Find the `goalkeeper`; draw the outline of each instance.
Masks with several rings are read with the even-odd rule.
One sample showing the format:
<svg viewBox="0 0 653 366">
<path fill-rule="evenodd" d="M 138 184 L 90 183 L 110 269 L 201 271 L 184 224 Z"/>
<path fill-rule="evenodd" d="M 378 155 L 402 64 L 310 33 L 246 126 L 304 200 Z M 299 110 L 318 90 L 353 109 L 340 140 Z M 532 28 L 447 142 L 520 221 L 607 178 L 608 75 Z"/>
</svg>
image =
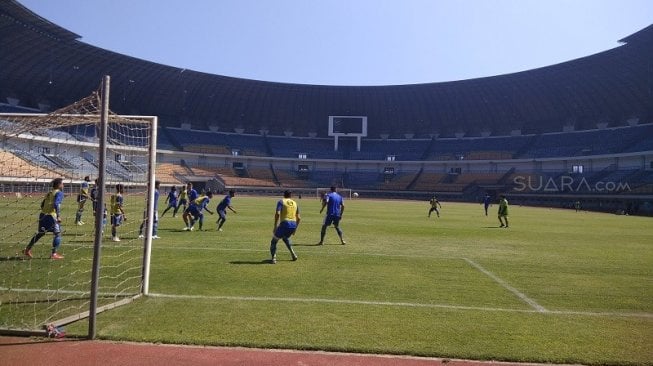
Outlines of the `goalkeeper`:
<svg viewBox="0 0 653 366">
<path fill-rule="evenodd" d="M 90 198 L 89 192 L 90 180 L 90 176 L 85 176 L 83 181 L 81 185 L 80 191 L 77 197 L 78 206 L 78 210 L 76 214 L 75 223 L 77 225 L 82 225 L 85 223 L 81 219 L 86 201 Z"/>
</svg>

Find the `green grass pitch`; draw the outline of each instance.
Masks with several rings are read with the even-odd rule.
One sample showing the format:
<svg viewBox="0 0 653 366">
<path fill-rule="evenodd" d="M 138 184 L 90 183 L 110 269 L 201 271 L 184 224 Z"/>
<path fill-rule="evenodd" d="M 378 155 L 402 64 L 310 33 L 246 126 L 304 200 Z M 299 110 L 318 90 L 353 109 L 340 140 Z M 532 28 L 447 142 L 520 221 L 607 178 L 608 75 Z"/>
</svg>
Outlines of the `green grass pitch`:
<svg viewBox="0 0 653 366">
<path fill-rule="evenodd" d="M 234 197 L 233 204 L 239 214 L 229 213 L 223 232 L 216 232 L 216 216 L 206 215 L 205 231 L 184 232 L 182 219 L 168 214 L 160 220 L 159 239 L 153 242 L 150 295 L 98 316 L 98 337 L 119 340 L 405 354 L 456 358 L 591 364 L 653 364 L 653 222 L 648 218 L 552 209 L 511 206 L 510 229 L 499 229 L 495 205 L 486 218 L 481 205 L 443 202 L 440 218 L 427 218 L 428 202 L 357 199 L 348 201 L 341 226 L 348 244 L 341 246 L 333 228 L 329 228 L 324 246 L 317 246 L 322 219 L 316 198 L 297 199 L 303 220 L 296 235 L 292 238 L 299 260 L 293 263 L 283 243 L 279 241 L 276 266 L 267 263 L 276 197 Z M 65 264 L 74 263 L 75 253 L 65 246 L 73 239 L 64 236 Z M 68 325 L 68 334 L 86 333 L 86 323 Z M 131 219 L 140 217 L 141 208 L 129 208 Z M 123 240 L 137 234 L 133 231 L 124 233 Z M 221 196 L 211 202 L 212 211 Z"/>
</svg>

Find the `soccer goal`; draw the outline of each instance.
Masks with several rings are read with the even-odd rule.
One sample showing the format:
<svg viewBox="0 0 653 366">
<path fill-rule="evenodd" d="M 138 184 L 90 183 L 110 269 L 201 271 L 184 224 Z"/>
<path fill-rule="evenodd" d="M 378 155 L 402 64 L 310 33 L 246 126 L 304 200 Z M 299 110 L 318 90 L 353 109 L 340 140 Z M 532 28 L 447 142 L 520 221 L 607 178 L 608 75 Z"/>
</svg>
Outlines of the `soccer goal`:
<svg viewBox="0 0 653 366">
<path fill-rule="evenodd" d="M 114 114 L 108 107 L 110 78 L 106 76 L 99 90 L 71 105 L 48 114 L 0 114 L 0 238 L 0 334 L 43 334 L 48 327 L 55 328 L 88 318 L 89 339 L 95 337 L 95 314 L 132 301 L 148 291 L 149 271 L 150 236 L 153 218 L 154 177 L 157 118 L 148 116 L 126 116 Z M 53 189 L 52 183 L 55 178 L 63 179 L 64 198 L 61 205 L 60 220 L 61 243 L 56 251 L 63 259 L 52 257 L 55 235 L 39 225 L 39 216 L 45 195 Z M 123 184 L 126 220 L 118 229 L 120 241 L 111 241 L 110 196 L 115 193 L 117 184 Z M 144 211 L 147 216 L 146 240 L 138 238 Z M 46 232 L 27 253 L 25 249 L 37 232 Z"/>
<path fill-rule="evenodd" d="M 318 187 L 317 189 L 316 187 L 316 198 L 321 200 L 327 193 L 331 192 L 330 187 L 326 187 L 326 188 L 322 187 Z M 353 190 L 348 188 L 338 188 L 337 191 L 342 197 L 348 198 L 352 199 Z"/>
</svg>

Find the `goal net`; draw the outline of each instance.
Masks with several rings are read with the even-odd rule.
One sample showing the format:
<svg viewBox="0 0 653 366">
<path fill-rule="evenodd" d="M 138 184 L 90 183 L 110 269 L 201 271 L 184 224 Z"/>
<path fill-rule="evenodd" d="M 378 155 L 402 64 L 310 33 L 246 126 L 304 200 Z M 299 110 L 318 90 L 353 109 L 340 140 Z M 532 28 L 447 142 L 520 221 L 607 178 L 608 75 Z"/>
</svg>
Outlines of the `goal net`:
<svg viewBox="0 0 653 366">
<path fill-rule="evenodd" d="M 147 277 L 149 260 L 145 260 L 151 238 L 138 239 L 144 210 L 152 205 L 146 205 L 147 197 L 153 197 L 153 156 L 156 146 L 156 117 L 122 116 L 101 111 L 102 92 L 108 97 L 107 87 L 71 105 L 48 114 L 0 114 L 0 273 L 0 333 L 41 333 L 49 326 L 59 327 L 131 301 L 143 293 Z M 57 178 L 63 179 L 63 201 L 60 206 L 60 234 L 43 220 L 39 220 L 42 210 L 47 212 L 52 202 L 43 199 L 53 190 L 52 181 Z M 120 241 L 111 241 L 111 195 L 116 194 L 116 184 L 124 185 L 123 201 L 127 219 L 116 230 Z"/>
<path fill-rule="evenodd" d="M 322 188 L 318 187 L 317 189 L 316 187 L 316 198 L 320 199 L 320 200 L 324 198 L 324 196 L 330 192 L 332 192 L 331 191 L 330 187 Z M 338 188 L 337 191 L 342 197 L 351 199 L 353 193 L 352 189 L 346 188 Z"/>
</svg>

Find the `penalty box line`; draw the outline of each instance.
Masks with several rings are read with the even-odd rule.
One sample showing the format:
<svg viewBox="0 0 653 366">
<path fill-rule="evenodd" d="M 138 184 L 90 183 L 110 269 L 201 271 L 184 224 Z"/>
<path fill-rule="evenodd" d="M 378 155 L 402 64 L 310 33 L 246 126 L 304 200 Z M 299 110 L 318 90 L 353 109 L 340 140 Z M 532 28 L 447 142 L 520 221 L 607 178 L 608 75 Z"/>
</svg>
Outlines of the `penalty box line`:
<svg viewBox="0 0 653 366">
<path fill-rule="evenodd" d="M 546 311 L 523 309 L 454 305 L 399 302 L 374 301 L 339 299 L 311 298 L 275 297 L 233 296 L 204 295 L 167 294 L 159 293 L 150 293 L 144 297 L 178 300 L 202 300 L 249 301 L 283 302 L 306 303 L 340 304 L 351 305 L 386 306 L 396 307 L 442 309 L 493 312 L 533 314 L 541 314 L 573 316 L 586 316 L 616 318 L 636 318 L 653 319 L 653 313 L 629 313 L 607 312 L 573 311 L 556 310 Z"/>
<path fill-rule="evenodd" d="M 341 299 L 307 298 L 260 297 L 246 296 L 218 296 L 173 294 L 151 293 L 145 297 L 172 299 L 220 300 L 235 301 L 263 301 L 286 302 L 321 303 L 400 307 L 419 308 L 433 308 L 457 310 L 514 313 L 542 313 L 560 315 L 597 316 L 613 318 L 620 318 L 618 317 L 653 319 L 653 313 L 633 313 L 603 312 L 552 310 L 544 312 L 535 310 L 472 306 L 399 302 L 353 300 Z M 0 287 L 0 291 L 15 292 L 26 292 L 55 294 L 59 293 L 64 294 L 86 296 L 91 293 L 87 291 L 61 290 L 42 289 L 14 288 Z M 116 293 L 102 292 L 98 295 L 104 296 L 119 297 L 127 297 L 137 295 L 134 293 Z"/>
<path fill-rule="evenodd" d="M 543 313 L 550 312 L 535 301 L 524 294 L 512 286 L 502 279 L 486 269 L 477 263 L 468 258 L 462 258 L 469 264 L 481 272 L 489 277 L 507 290 L 514 294 L 520 299 L 532 307 L 535 311 Z"/>
</svg>

